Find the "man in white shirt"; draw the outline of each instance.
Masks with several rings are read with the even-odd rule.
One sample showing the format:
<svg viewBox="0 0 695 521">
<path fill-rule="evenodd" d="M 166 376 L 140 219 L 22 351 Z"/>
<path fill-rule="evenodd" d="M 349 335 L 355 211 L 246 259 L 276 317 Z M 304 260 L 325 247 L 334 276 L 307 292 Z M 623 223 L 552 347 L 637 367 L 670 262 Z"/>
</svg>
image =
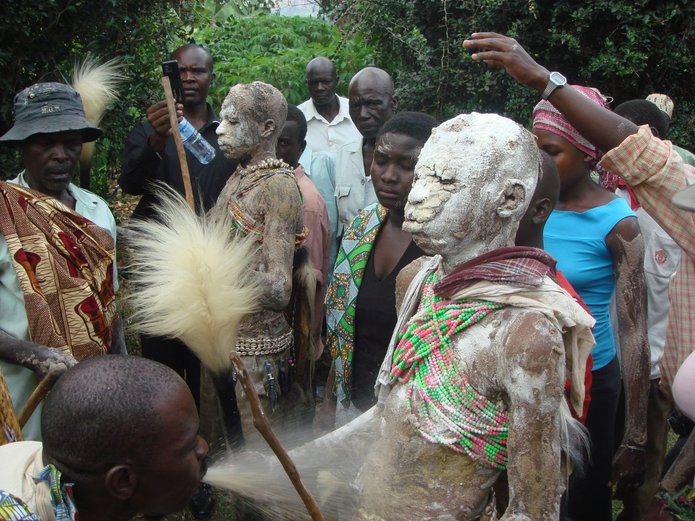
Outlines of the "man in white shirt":
<svg viewBox="0 0 695 521">
<path fill-rule="evenodd" d="M 378 201 L 369 175 L 374 151 L 376 136 L 381 126 L 395 114 L 398 106 L 398 99 L 394 92 L 393 80 L 386 71 L 375 67 L 366 67 L 358 72 L 350 81 L 349 90 L 349 104 L 350 114 L 361 135 L 358 139 L 344 145 L 336 154 L 336 182 L 335 195 L 341 229 L 349 225 L 359 211 Z"/>
<path fill-rule="evenodd" d="M 338 81 L 335 65 L 328 58 L 318 57 L 310 61 L 306 70 L 306 80 L 311 98 L 297 107 L 304 113 L 307 123 L 307 133 L 306 140 L 308 148 L 315 152 L 326 151 L 334 153 L 344 144 L 360 138 L 360 134 L 350 118 L 348 100 L 336 94 L 336 88 Z"/>
</svg>

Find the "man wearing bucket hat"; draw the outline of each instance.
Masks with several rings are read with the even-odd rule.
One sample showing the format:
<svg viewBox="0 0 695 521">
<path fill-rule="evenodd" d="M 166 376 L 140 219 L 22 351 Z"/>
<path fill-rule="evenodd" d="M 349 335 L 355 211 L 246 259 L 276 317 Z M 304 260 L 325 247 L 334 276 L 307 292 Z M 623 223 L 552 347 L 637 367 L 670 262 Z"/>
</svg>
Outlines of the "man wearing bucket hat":
<svg viewBox="0 0 695 521">
<path fill-rule="evenodd" d="M 69 86 L 58 83 L 37 83 L 23 90 L 14 97 L 15 124 L 0 140 L 18 147 L 25 169 L 10 182 L 0 181 L 0 370 L 4 374 L 15 410 L 21 409 L 37 385 L 38 379 L 55 370 L 63 370 L 90 356 L 123 350 L 123 341 L 115 306 L 115 220 L 104 200 L 71 184 L 83 143 L 98 139 L 103 133 L 86 120 L 80 94 Z M 40 413 L 36 410 L 23 429 L 24 439 L 40 439 Z"/>
</svg>

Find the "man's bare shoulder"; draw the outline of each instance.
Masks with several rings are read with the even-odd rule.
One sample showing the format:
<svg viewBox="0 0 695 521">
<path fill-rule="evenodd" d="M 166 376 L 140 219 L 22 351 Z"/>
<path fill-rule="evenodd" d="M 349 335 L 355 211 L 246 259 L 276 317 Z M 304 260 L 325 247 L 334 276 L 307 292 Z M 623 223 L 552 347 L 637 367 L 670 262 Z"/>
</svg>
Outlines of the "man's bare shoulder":
<svg viewBox="0 0 695 521">
<path fill-rule="evenodd" d="M 399 311 L 403 297 L 413 279 L 420 270 L 424 268 L 425 264 L 432 258 L 427 256 L 423 256 L 417 259 L 416 259 L 404 267 L 397 276 L 395 289 L 396 295 L 396 310 Z"/>
<path fill-rule="evenodd" d="M 301 213 L 301 199 L 300 190 L 293 175 L 278 173 L 267 178 L 263 184 L 256 188 L 257 192 L 255 195 L 266 208 L 266 212 L 282 214 L 283 215 Z"/>
<path fill-rule="evenodd" d="M 503 328 L 502 344 L 504 357 L 514 366 L 519 367 L 530 372 L 536 372 L 545 371 L 549 366 L 553 366 L 561 355 L 564 359 L 564 346 L 561 333 L 549 318 L 540 312 L 534 310 L 515 308 L 506 308 L 497 317 Z"/>
<path fill-rule="evenodd" d="M 397 291 L 401 288 L 405 291 L 415 276 L 429 261 L 432 258 L 428 256 L 421 256 L 404 267 L 397 276 L 397 281 L 396 285 Z"/>
</svg>

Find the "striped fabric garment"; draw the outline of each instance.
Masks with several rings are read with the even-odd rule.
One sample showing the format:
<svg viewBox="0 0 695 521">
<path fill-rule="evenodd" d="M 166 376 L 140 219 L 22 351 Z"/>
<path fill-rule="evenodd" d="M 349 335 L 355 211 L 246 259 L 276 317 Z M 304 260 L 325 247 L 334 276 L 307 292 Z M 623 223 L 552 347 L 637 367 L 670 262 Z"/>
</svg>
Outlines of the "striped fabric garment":
<svg viewBox="0 0 695 521">
<path fill-rule="evenodd" d="M 669 294 L 671 303 L 665 351 L 661 363 L 662 383 L 669 389 L 678 368 L 695 347 L 695 214 L 675 207 L 671 202 L 672 197 L 688 186 L 695 183 L 695 167 L 684 164 L 670 143 L 653 137 L 648 126 L 642 126 L 637 133 L 629 137 L 618 147 L 605 154 L 601 162 L 602 167 L 624 178 L 642 206 L 673 239 L 683 251 L 678 269 L 671 283 Z"/>
</svg>

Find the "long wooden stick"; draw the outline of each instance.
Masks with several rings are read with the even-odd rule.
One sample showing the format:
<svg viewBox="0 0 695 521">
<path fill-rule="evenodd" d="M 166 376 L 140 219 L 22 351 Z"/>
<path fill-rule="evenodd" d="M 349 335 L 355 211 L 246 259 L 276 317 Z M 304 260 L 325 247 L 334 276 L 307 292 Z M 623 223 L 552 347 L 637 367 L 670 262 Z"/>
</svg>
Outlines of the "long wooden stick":
<svg viewBox="0 0 695 521">
<path fill-rule="evenodd" d="M 53 370 L 52 368 L 39 383 L 27 400 L 18 417 L 18 421 L 21 428 L 23 428 L 39 404 L 45 397 L 48 393 L 60 375 L 64 372 L 63 369 Z"/>
<path fill-rule="evenodd" d="M 258 395 L 238 353 L 234 352 L 230 354 L 230 358 L 236 370 L 243 388 L 247 395 L 252 412 L 254 425 L 264 438 L 279 460 L 293 485 L 297 491 L 313 521 L 324 521 L 317 502 L 302 482 L 298 471 L 294 463 L 275 434 L 265 414 L 262 409 Z"/>
<path fill-rule="evenodd" d="M 188 167 L 183 143 L 179 129 L 175 102 L 172 91 L 170 82 L 168 76 L 162 76 L 161 81 L 165 93 L 165 97 L 169 113 L 171 128 L 175 143 L 178 157 L 180 165 L 183 182 L 186 201 L 192 209 L 195 209 L 194 200 Z"/>
</svg>

